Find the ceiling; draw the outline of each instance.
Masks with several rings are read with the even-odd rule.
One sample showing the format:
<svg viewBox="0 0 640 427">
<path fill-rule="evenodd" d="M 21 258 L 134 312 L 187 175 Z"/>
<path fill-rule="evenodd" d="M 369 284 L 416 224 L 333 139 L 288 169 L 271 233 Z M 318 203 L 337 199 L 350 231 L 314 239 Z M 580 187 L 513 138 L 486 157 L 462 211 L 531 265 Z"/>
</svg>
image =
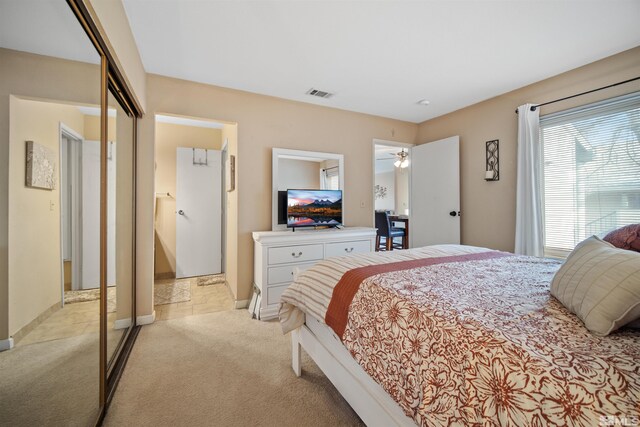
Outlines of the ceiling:
<svg viewBox="0 0 640 427">
<path fill-rule="evenodd" d="M 375 158 L 375 174 L 389 172 L 395 170 L 394 163 L 397 159 L 396 154 L 401 151 L 404 147 L 394 146 L 390 146 L 378 144 L 375 144 L 374 148 Z"/>
<path fill-rule="evenodd" d="M 640 45 L 640 0 L 545 0 L 303 1 L 122 0 L 147 72 L 284 98 L 418 123 Z M 98 64 L 99 57 L 63 0 L 0 0 L 0 46 L 13 49 Z M 305 94 L 311 87 L 335 93 L 329 100 Z M 430 100 L 429 106 L 417 105 L 420 99 Z"/>
<path fill-rule="evenodd" d="M 95 64 L 100 64 L 100 55 L 94 47 L 68 5 L 63 0 L 0 0 L 0 47 Z"/>
<path fill-rule="evenodd" d="M 273 1 L 122 0 L 147 72 L 412 122 L 421 122 L 640 45 L 640 0 L 540 0 L 324 1 Z M 316 98 L 305 94 L 311 87 L 336 94 L 328 99 Z M 431 101 L 429 106 L 417 105 L 420 99 Z"/>
</svg>

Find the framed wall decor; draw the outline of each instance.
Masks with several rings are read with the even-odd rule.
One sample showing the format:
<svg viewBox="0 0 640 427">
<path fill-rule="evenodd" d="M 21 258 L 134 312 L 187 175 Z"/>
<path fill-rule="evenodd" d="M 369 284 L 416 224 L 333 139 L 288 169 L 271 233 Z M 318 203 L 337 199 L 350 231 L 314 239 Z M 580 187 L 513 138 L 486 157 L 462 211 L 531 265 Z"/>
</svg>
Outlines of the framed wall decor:
<svg viewBox="0 0 640 427">
<path fill-rule="evenodd" d="M 228 164 L 226 168 L 225 167 L 226 173 L 226 179 L 227 187 L 226 192 L 230 192 L 234 191 L 235 187 L 235 155 L 230 155 L 228 158 Z"/>
<path fill-rule="evenodd" d="M 27 187 L 37 188 L 49 190 L 55 189 L 56 182 L 55 177 L 55 154 L 51 149 L 33 141 L 26 141 L 26 174 L 25 183 Z"/>
<path fill-rule="evenodd" d="M 500 177 L 499 170 L 499 140 L 486 141 L 486 164 L 485 181 L 498 181 Z"/>
</svg>

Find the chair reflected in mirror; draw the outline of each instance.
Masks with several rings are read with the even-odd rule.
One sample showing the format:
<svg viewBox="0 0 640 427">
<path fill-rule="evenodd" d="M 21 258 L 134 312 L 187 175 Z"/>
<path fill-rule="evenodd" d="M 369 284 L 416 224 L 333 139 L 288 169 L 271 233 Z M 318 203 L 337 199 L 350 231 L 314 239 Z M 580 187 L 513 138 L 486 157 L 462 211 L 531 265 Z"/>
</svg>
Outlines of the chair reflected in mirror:
<svg viewBox="0 0 640 427">
<path fill-rule="evenodd" d="M 408 236 L 405 230 L 406 229 L 393 227 L 392 224 L 389 213 L 385 211 L 375 211 L 375 227 L 377 228 L 376 245 L 376 251 L 389 251 L 395 249 L 402 249 L 408 247 Z M 399 243 L 396 238 L 402 238 Z"/>
</svg>

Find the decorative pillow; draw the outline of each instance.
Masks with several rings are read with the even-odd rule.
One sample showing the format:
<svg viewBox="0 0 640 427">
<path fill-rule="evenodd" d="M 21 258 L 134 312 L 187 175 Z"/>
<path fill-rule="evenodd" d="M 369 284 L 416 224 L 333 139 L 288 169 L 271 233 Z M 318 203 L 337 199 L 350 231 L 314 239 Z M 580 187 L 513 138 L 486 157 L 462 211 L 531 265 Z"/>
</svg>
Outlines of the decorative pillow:
<svg viewBox="0 0 640 427">
<path fill-rule="evenodd" d="M 610 243 L 614 246 L 618 248 L 632 250 L 640 252 L 640 224 L 631 224 L 612 231 L 605 236 L 603 240 Z"/>
<path fill-rule="evenodd" d="M 579 317 L 590 331 L 597 335 L 604 336 L 621 327 L 640 318 L 640 253 L 619 249 L 595 236 L 593 236 L 578 244 L 555 275 L 551 284 L 551 294 L 555 297 L 568 309 Z"/>
</svg>

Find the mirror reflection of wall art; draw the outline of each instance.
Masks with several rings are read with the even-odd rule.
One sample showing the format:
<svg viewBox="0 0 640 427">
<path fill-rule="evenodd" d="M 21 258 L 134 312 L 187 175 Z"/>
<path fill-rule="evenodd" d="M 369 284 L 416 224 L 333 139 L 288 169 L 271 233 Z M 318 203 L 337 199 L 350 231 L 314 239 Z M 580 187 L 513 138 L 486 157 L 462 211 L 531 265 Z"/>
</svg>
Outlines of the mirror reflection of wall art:
<svg viewBox="0 0 640 427">
<path fill-rule="evenodd" d="M 386 187 L 379 185 L 375 185 L 375 199 L 385 199 L 387 195 L 387 187 Z"/>
<path fill-rule="evenodd" d="M 53 150 L 32 141 L 26 141 L 26 186 L 29 187 L 51 190 L 55 189 L 55 156 Z"/>
</svg>

